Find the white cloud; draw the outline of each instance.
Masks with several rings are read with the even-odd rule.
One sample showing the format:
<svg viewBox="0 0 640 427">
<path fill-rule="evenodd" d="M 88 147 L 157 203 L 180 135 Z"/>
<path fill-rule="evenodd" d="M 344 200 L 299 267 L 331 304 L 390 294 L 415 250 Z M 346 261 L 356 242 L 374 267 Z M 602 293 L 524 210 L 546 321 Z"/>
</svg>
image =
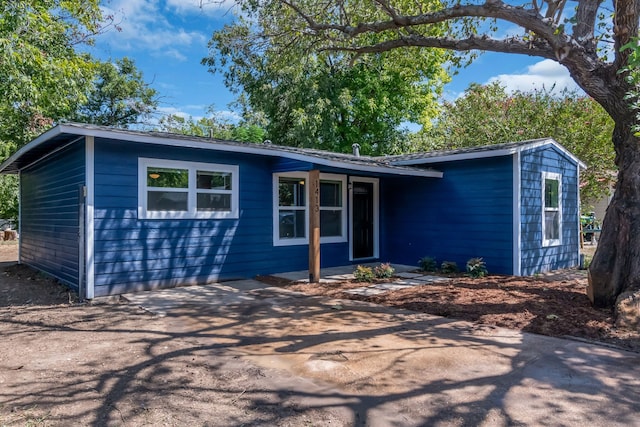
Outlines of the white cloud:
<svg viewBox="0 0 640 427">
<path fill-rule="evenodd" d="M 487 83 L 499 82 L 506 88 L 507 92 L 540 90 L 544 89 L 549 90 L 553 89 L 553 93 L 558 93 L 564 89 L 575 90 L 580 90 L 568 72 L 563 66 L 552 60 L 546 59 L 528 67 L 526 72 L 522 74 L 503 74 L 490 78 Z"/>
<path fill-rule="evenodd" d="M 237 3 L 233 0 L 166 0 L 167 7 L 176 12 L 184 15 L 191 14 L 202 14 L 210 16 L 220 16 L 232 10 Z"/>
<path fill-rule="evenodd" d="M 108 7 L 103 6 L 103 13 L 112 16 L 121 30 L 108 33 L 104 37 L 109 39 L 109 43 L 115 47 L 126 50 L 145 49 L 156 54 L 162 54 L 181 61 L 186 59 L 185 55 L 180 53 L 180 49 L 185 49 L 195 44 L 205 45 L 207 37 L 199 32 L 176 27 L 168 20 L 159 0 L 113 0 Z"/>
<path fill-rule="evenodd" d="M 243 118 L 237 113 L 232 111 L 226 110 L 222 110 L 224 111 L 216 111 L 213 113 L 214 115 L 220 122 L 225 123 L 237 124 Z"/>
</svg>

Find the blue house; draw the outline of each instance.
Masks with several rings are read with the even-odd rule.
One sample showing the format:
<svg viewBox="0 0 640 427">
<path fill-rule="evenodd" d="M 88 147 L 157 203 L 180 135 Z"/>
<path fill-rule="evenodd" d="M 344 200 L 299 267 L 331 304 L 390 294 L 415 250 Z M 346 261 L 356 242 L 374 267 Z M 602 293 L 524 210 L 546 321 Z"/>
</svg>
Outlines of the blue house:
<svg viewBox="0 0 640 427">
<path fill-rule="evenodd" d="M 523 275 L 576 266 L 579 261 L 579 173 L 583 163 L 552 139 L 545 139 L 451 151 L 380 157 L 357 156 L 266 144 L 252 144 L 170 134 L 124 130 L 66 122 L 55 127 L 33 140 L 0 165 L 0 173 L 20 174 L 20 262 L 50 274 L 88 298 L 156 288 L 240 278 L 308 268 L 310 261 L 310 211 L 319 212 L 319 247 L 322 267 L 377 261 L 412 264 L 425 255 L 457 263 L 462 267 L 469 258 L 483 256 L 491 273 Z M 309 192 L 312 183 L 319 189 Z"/>
</svg>

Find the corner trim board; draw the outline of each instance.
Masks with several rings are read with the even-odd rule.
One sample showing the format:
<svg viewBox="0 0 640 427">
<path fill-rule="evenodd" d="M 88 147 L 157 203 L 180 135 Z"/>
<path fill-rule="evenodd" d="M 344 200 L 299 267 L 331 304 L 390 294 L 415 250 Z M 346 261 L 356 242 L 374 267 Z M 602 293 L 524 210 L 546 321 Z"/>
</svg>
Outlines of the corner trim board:
<svg viewBox="0 0 640 427">
<path fill-rule="evenodd" d="M 521 239 L 521 202 L 521 156 L 519 151 L 513 154 L 513 234 L 512 239 L 513 237 L 513 275 L 517 276 L 521 276 L 521 260 L 522 256 Z"/>
<path fill-rule="evenodd" d="M 85 163 L 86 167 L 85 184 L 87 190 L 86 201 L 85 226 L 85 264 L 86 272 L 85 276 L 86 284 L 86 299 L 93 299 L 95 294 L 94 233 L 94 196 L 95 174 L 95 144 L 93 136 L 87 136 L 85 142 Z"/>
</svg>

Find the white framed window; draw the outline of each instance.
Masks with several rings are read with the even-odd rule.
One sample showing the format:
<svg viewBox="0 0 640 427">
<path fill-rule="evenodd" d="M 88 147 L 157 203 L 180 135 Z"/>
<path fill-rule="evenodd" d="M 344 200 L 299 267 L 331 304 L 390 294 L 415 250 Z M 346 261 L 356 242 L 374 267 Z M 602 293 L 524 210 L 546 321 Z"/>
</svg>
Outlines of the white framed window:
<svg viewBox="0 0 640 427">
<path fill-rule="evenodd" d="M 235 165 L 228 165 L 145 158 L 139 158 L 138 167 L 138 215 L 140 219 L 206 219 L 210 218 L 229 219 L 237 219 L 239 215 L 239 167 Z"/>
<path fill-rule="evenodd" d="M 274 246 L 295 245 L 308 244 L 309 223 L 308 206 L 308 172 L 294 172 L 292 173 L 275 173 L 273 180 L 273 198 L 274 202 L 273 217 L 273 238 Z M 346 199 L 347 195 L 346 176 L 329 174 L 320 174 L 320 227 L 321 243 L 347 242 L 347 230 Z"/>
<path fill-rule="evenodd" d="M 542 172 L 542 228 L 543 246 L 556 246 L 561 244 L 562 228 L 562 178 L 560 174 L 549 172 Z"/>
</svg>

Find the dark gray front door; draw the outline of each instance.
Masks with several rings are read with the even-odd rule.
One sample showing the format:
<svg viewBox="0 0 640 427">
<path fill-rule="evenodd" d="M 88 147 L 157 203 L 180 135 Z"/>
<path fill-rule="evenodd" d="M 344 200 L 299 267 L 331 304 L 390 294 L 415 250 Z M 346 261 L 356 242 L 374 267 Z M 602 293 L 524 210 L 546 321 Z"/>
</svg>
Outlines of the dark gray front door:
<svg viewBox="0 0 640 427">
<path fill-rule="evenodd" d="M 370 182 L 353 182 L 353 194 L 352 213 L 353 233 L 352 246 L 354 259 L 367 258 L 374 257 L 374 184 Z"/>
</svg>

